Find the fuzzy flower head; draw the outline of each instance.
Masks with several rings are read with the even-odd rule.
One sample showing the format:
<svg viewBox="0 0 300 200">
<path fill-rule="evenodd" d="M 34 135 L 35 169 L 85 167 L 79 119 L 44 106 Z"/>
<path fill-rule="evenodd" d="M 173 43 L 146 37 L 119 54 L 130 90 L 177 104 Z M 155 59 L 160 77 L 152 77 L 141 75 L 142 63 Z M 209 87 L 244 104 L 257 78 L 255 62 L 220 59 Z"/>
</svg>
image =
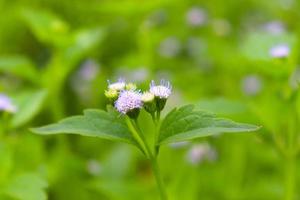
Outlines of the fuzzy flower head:
<svg viewBox="0 0 300 200">
<path fill-rule="evenodd" d="M 269 54 L 270 52 L 270 55 L 274 58 L 283 58 L 287 57 L 290 53 L 290 49 L 288 45 L 284 44 L 279 44 L 281 45 L 277 45 L 271 48 Z"/>
<path fill-rule="evenodd" d="M 9 98 L 5 95 L 4 94 L 0 94 L 0 111 L 4 111 L 12 113 L 15 113 L 17 110 L 16 106 L 12 103 L 10 98 Z"/>
<path fill-rule="evenodd" d="M 163 80 L 161 80 L 159 85 L 156 85 L 154 81 L 151 82 L 150 87 L 150 93 L 151 93 L 156 97 L 160 98 L 161 99 L 166 99 L 171 95 L 172 91 L 172 87 L 170 83 L 170 82 Z"/>
<path fill-rule="evenodd" d="M 125 80 L 123 79 L 119 79 L 118 81 L 114 83 L 110 83 L 110 81 L 108 81 L 108 85 L 109 83 L 108 88 L 109 90 L 113 90 L 120 91 L 124 89 L 126 85 Z"/>
<path fill-rule="evenodd" d="M 143 105 L 141 98 L 141 94 L 139 92 L 131 90 L 122 90 L 118 98 L 115 103 L 115 107 L 118 111 L 119 112 L 123 114 L 127 114 L 135 110 L 136 110 L 140 109 Z"/>
</svg>

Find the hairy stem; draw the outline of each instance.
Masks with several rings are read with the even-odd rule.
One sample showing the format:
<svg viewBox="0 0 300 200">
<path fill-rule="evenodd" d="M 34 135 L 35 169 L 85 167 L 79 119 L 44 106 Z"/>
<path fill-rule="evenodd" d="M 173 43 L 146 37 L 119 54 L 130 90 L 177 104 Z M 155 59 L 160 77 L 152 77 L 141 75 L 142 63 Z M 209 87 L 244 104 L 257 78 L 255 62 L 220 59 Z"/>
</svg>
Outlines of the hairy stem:
<svg viewBox="0 0 300 200">
<path fill-rule="evenodd" d="M 134 121 L 133 119 L 134 124 L 139 135 L 143 141 L 146 148 L 147 153 L 149 157 L 149 161 L 150 161 L 153 173 L 154 174 L 157 185 L 159 191 L 160 197 L 161 200 L 168 200 L 167 195 L 162 177 L 160 171 L 157 161 L 157 154 L 153 155 L 153 153 L 149 146 L 145 137 L 141 130 L 141 129 L 137 120 L 136 118 Z"/>
</svg>

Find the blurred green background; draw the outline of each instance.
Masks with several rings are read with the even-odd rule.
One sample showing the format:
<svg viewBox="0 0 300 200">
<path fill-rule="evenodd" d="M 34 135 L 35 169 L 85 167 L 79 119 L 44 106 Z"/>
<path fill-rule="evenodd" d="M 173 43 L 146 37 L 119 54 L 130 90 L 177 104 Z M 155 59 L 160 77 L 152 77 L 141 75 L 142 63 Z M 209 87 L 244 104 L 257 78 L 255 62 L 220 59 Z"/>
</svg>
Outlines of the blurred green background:
<svg viewBox="0 0 300 200">
<path fill-rule="evenodd" d="M 88 0 L 0 0 L 0 92 L 11 98 L 18 110 L 12 114 L 1 112 L 0 157 L 0 199 L 7 200 L 64 200 L 68 199 L 81 200 L 141 200 L 159 199 L 149 164 L 135 148 L 130 146 L 96 139 L 69 135 L 41 137 L 30 132 L 29 128 L 51 123 L 70 115 L 79 114 L 86 108 L 105 108 L 106 102 L 104 94 L 108 79 L 114 81 L 121 77 L 137 83 L 141 88 L 147 89 L 150 80 L 168 79 L 173 85 L 173 94 L 168 102 L 167 109 L 193 102 L 200 108 L 238 121 L 263 125 L 258 133 L 223 135 L 190 142 L 167 145 L 162 148 L 159 160 L 171 200 L 193 199 L 214 200 L 273 200 L 282 199 L 291 200 L 300 199 L 300 192 L 296 189 L 299 178 L 299 156 L 300 100 L 298 96 L 298 85 L 300 78 L 299 58 L 300 0 L 226 0 L 195 1 L 191 0 Z"/>
</svg>

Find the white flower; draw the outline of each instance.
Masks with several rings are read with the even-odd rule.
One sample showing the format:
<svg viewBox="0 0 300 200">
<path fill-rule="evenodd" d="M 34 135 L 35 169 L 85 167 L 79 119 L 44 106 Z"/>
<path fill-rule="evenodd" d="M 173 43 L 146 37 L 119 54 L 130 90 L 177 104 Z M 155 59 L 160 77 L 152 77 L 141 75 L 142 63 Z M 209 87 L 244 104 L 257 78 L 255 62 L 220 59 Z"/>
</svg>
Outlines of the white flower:
<svg viewBox="0 0 300 200">
<path fill-rule="evenodd" d="M 115 108 L 121 113 L 126 114 L 131 111 L 141 108 L 143 105 L 141 98 L 142 95 L 139 92 L 130 90 L 128 91 L 124 90 L 123 92 L 122 90 L 118 98 L 115 103 Z"/>
<path fill-rule="evenodd" d="M 5 95 L 4 94 L 0 94 L 0 111 L 5 111 L 13 113 L 15 113 L 17 110 L 16 106 L 12 103 L 10 98 L 9 98 Z"/>
<path fill-rule="evenodd" d="M 141 98 L 144 103 L 151 102 L 153 101 L 155 97 L 154 94 L 153 94 L 150 92 L 144 92 Z"/>
<path fill-rule="evenodd" d="M 277 45 L 271 48 L 269 53 L 270 53 L 271 56 L 275 58 L 283 58 L 288 56 L 290 52 L 290 49 L 288 45 L 284 44 L 280 44 L 278 45 Z"/>
<path fill-rule="evenodd" d="M 108 89 L 113 90 L 120 91 L 124 89 L 126 85 L 125 81 L 123 79 L 119 79 L 118 82 L 112 83 L 111 84 L 108 80 L 109 86 L 108 84 Z"/>
<path fill-rule="evenodd" d="M 171 95 L 172 89 L 171 85 L 168 81 L 162 80 L 161 79 L 160 85 L 156 85 L 154 81 L 151 81 L 150 87 L 150 91 L 155 97 L 159 97 L 161 99 L 166 99 Z"/>
</svg>

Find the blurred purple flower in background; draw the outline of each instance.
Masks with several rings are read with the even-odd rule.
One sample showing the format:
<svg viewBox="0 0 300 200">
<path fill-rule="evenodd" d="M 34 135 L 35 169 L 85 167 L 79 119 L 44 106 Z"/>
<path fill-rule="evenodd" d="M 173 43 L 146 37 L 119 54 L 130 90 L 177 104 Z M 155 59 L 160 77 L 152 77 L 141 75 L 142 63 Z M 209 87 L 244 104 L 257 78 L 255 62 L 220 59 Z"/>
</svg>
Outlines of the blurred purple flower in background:
<svg viewBox="0 0 300 200">
<path fill-rule="evenodd" d="M 288 56 L 290 52 L 290 49 L 288 45 L 286 44 L 281 44 L 277 45 L 271 48 L 269 52 L 271 57 L 276 58 L 284 58 Z"/>
<path fill-rule="evenodd" d="M 269 33 L 274 35 L 278 35 L 281 34 L 285 32 L 285 28 L 284 24 L 280 21 L 272 21 L 270 22 L 269 22 L 263 25 L 263 30 L 267 31 Z"/>
<path fill-rule="evenodd" d="M 169 58 L 173 58 L 177 56 L 180 53 L 181 49 L 181 44 L 179 40 L 175 37 L 168 37 L 161 42 L 159 46 L 158 52 L 161 57 Z"/>
<path fill-rule="evenodd" d="M 217 158 L 217 154 L 216 150 L 207 143 L 203 143 L 201 144 L 196 144 L 191 147 L 188 152 L 186 158 L 188 163 L 195 165 L 199 164 L 205 160 L 211 161 L 215 161 Z"/>
<path fill-rule="evenodd" d="M 262 83 L 261 78 L 256 75 L 248 75 L 242 79 L 242 91 L 245 95 L 250 96 L 254 96 L 258 94 L 262 89 Z"/>
<path fill-rule="evenodd" d="M 17 107 L 13 104 L 10 98 L 4 94 L 0 94 L 0 111 L 4 111 L 12 113 L 15 113 L 17 111 Z"/>
<path fill-rule="evenodd" d="M 88 173 L 94 176 L 99 176 L 102 170 L 102 168 L 100 164 L 97 160 L 91 159 L 92 160 L 88 160 L 86 165 Z"/>
<path fill-rule="evenodd" d="M 207 20 L 207 14 L 205 10 L 201 8 L 196 7 L 192 7 L 187 11 L 186 18 L 187 24 L 193 27 L 198 27 L 203 25 L 206 24 Z"/>
<path fill-rule="evenodd" d="M 76 73 L 72 76 L 71 83 L 72 88 L 83 101 L 88 101 L 92 95 L 91 87 L 92 81 L 96 79 L 96 78 L 99 74 L 100 70 L 100 68 L 99 64 L 95 61 L 91 59 L 87 59 L 89 60 L 84 61 Z"/>
</svg>

